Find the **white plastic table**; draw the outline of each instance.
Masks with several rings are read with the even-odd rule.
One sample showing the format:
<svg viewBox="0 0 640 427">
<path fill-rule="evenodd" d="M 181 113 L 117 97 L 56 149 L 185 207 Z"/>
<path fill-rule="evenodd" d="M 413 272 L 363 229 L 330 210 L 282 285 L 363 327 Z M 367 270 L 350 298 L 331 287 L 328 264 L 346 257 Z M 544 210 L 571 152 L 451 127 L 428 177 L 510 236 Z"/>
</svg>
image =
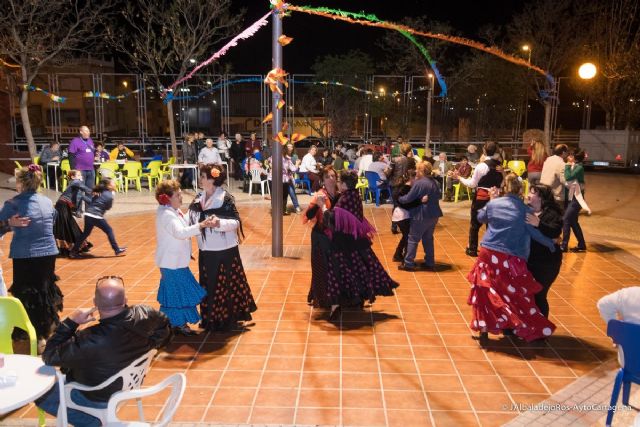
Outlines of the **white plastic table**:
<svg viewBox="0 0 640 427">
<path fill-rule="evenodd" d="M 176 163 L 169 165 L 171 172 L 171 178 L 174 179 L 174 171 L 181 169 L 193 169 L 193 176 L 194 190 L 197 194 L 198 188 L 198 175 L 199 173 L 197 164 L 185 164 Z"/>
<path fill-rule="evenodd" d="M 46 163 L 45 167 L 45 171 L 47 174 L 49 170 L 49 166 L 53 167 L 54 171 L 55 187 L 55 191 L 57 192 L 59 191 L 58 182 L 58 170 L 60 167 L 60 162 L 58 161 L 54 161 L 52 162 Z"/>
<path fill-rule="evenodd" d="M 53 386 L 56 380 L 55 368 L 50 366 L 45 365 L 41 358 L 27 355 L 4 355 L 4 368 L 0 368 L 0 374 L 9 371 L 13 371 L 18 375 L 17 382 L 13 386 L 0 387 L 0 415 L 5 414 L 32 402 L 41 396 Z"/>
</svg>

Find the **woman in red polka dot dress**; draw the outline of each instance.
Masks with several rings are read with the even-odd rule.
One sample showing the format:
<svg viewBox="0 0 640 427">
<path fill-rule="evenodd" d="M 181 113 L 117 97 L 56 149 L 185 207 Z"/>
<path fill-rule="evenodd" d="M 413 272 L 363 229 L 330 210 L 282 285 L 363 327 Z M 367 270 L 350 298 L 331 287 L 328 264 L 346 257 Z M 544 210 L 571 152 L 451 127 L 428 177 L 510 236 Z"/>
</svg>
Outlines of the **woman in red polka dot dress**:
<svg viewBox="0 0 640 427">
<path fill-rule="evenodd" d="M 488 225 L 488 231 L 484 234 L 479 255 L 476 262 L 467 277 L 472 286 L 468 302 L 472 307 L 471 329 L 480 333 L 480 343 L 485 346 L 489 334 L 511 333 L 529 342 L 550 336 L 556 327 L 540 311 L 536 305 L 534 297 L 542 288 L 527 269 L 527 260 L 532 239 L 546 246 L 553 252 L 555 249 L 553 241 L 543 235 L 535 228 L 525 222 L 526 214 L 529 210 L 520 197 L 522 186 L 516 174 L 509 174 L 503 181 L 504 197 L 498 197 L 498 190 L 494 188 L 491 192 L 491 200 L 478 214 L 478 220 Z"/>
</svg>

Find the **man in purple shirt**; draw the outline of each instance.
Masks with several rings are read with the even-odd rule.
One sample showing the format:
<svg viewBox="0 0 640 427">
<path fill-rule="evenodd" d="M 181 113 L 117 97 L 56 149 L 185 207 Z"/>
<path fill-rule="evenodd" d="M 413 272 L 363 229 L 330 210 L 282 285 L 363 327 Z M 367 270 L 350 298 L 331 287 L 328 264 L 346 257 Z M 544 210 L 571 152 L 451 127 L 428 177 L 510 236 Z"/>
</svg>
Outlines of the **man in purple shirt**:
<svg viewBox="0 0 640 427">
<path fill-rule="evenodd" d="M 68 151 L 70 155 L 71 164 L 71 168 L 81 171 L 84 180 L 84 184 L 91 189 L 95 186 L 95 176 L 94 165 L 95 149 L 94 144 L 90 136 L 90 129 L 86 126 L 82 126 L 79 131 L 80 136 L 73 138 L 70 142 Z"/>
</svg>

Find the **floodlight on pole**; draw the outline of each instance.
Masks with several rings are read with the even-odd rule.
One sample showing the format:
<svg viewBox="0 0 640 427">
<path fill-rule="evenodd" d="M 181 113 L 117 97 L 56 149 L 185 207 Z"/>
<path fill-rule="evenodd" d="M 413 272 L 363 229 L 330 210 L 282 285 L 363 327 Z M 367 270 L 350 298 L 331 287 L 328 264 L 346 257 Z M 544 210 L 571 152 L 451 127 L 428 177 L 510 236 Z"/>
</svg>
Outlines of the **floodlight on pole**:
<svg viewBox="0 0 640 427">
<path fill-rule="evenodd" d="M 597 67 L 592 63 L 588 62 L 581 65 L 578 70 L 578 74 L 581 79 L 586 80 L 590 80 L 594 78 L 596 76 L 597 72 Z"/>
</svg>

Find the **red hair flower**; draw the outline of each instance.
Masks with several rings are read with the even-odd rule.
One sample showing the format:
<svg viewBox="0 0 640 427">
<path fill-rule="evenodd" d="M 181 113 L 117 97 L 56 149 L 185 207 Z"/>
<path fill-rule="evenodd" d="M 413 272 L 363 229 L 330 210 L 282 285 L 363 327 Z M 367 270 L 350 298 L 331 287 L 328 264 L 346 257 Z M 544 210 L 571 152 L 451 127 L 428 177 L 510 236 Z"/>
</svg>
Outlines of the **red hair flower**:
<svg viewBox="0 0 640 427">
<path fill-rule="evenodd" d="M 216 168 L 212 168 L 211 171 L 211 176 L 214 178 L 218 178 L 220 175 L 220 170 Z"/>
<path fill-rule="evenodd" d="M 158 202 L 162 205 L 170 205 L 171 203 L 170 197 L 166 194 L 160 194 L 158 197 Z"/>
<path fill-rule="evenodd" d="M 41 172 L 41 170 L 42 170 L 40 166 L 35 164 L 30 164 L 28 167 L 28 171 L 33 172 Z"/>
</svg>

